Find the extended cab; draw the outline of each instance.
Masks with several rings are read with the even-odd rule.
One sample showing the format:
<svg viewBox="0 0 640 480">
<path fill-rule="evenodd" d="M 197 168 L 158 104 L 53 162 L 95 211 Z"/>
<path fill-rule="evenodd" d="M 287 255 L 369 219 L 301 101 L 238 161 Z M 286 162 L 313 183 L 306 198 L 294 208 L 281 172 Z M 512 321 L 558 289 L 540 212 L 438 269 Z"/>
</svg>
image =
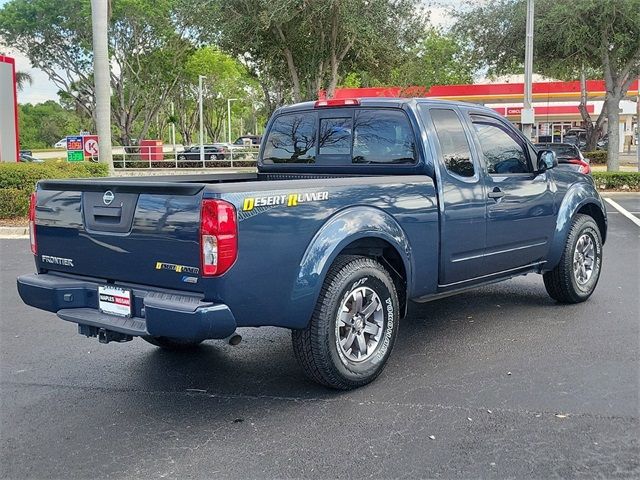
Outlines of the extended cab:
<svg viewBox="0 0 640 480">
<path fill-rule="evenodd" d="M 238 327 L 276 326 L 291 329 L 295 355 L 306 374 L 319 383 L 338 389 L 354 388 L 372 381 L 382 370 L 390 354 L 409 301 L 424 302 L 527 273 L 542 273 L 547 292 L 559 302 L 575 303 L 586 300 L 594 290 L 600 274 L 607 223 L 605 208 L 590 176 L 558 168 L 554 152 L 537 150 L 506 120 L 489 109 L 475 105 L 423 99 L 350 99 L 310 102 L 279 108 L 270 120 L 261 146 L 257 173 L 190 176 L 39 181 L 30 211 L 31 244 L 38 273 L 18 277 L 18 290 L 25 303 L 57 314 L 61 319 L 78 324 L 80 333 L 107 341 L 128 341 L 137 336 L 163 348 L 188 348 L 208 339 L 231 338 Z"/>
</svg>

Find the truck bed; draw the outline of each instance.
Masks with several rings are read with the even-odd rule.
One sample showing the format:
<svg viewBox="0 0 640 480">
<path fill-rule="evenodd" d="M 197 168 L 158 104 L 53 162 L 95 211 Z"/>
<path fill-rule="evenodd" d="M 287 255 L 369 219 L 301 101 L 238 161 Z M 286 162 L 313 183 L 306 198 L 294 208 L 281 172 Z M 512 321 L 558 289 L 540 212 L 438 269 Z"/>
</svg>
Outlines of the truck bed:
<svg viewBox="0 0 640 480">
<path fill-rule="evenodd" d="M 434 183 L 430 177 L 417 175 L 370 176 L 272 173 L 244 173 L 184 176 L 86 179 L 78 180 L 47 180 L 39 183 L 36 213 L 36 231 L 38 242 L 37 266 L 40 273 L 63 273 L 79 277 L 90 276 L 106 283 L 124 283 L 159 290 L 165 289 L 199 295 L 204 301 L 232 303 L 240 325 L 290 325 L 297 317 L 298 303 L 291 301 L 292 296 L 305 297 L 314 289 L 320 273 L 302 271 L 309 256 L 321 254 L 314 251 L 314 238 L 328 228 L 351 228 L 351 222 L 382 236 L 382 228 L 395 228 L 397 238 L 409 244 L 438 245 L 438 214 Z M 200 262 L 200 208 L 204 198 L 219 198 L 234 205 L 238 218 L 238 258 L 236 264 L 221 277 L 203 278 L 197 273 Z M 420 290 L 435 289 L 436 277 L 428 274 L 429 270 L 437 271 L 437 248 L 422 248 L 407 253 L 411 261 L 422 267 L 411 284 Z M 111 209 L 104 205 L 103 196 L 108 191 L 115 195 L 114 205 L 121 209 L 120 216 L 112 217 Z M 251 312 L 265 298 L 273 299 L 263 309 L 259 319 Z M 351 213 L 350 220 L 330 222 L 345 212 Z M 294 195 L 293 205 L 280 202 Z"/>
</svg>

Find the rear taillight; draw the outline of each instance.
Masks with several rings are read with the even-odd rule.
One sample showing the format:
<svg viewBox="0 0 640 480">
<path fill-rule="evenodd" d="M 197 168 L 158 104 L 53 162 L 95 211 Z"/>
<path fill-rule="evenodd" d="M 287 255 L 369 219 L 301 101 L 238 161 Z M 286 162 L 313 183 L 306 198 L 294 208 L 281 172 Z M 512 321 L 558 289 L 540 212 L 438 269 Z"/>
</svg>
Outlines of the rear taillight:
<svg viewBox="0 0 640 480">
<path fill-rule="evenodd" d="M 31 250 L 34 255 L 38 254 L 37 253 L 37 247 L 35 225 L 35 218 L 37 198 L 36 192 L 33 192 L 30 197 L 29 210 L 29 230 Z"/>
<path fill-rule="evenodd" d="M 589 174 L 591 173 L 591 169 L 590 164 L 578 158 L 574 158 L 576 159 L 571 159 L 570 158 L 569 163 L 577 165 L 579 165 L 579 172 L 585 174 Z"/>
<path fill-rule="evenodd" d="M 218 276 L 223 274 L 231 268 L 237 257 L 237 218 L 234 206 L 226 201 L 214 199 L 203 199 L 201 209 L 200 238 L 202 276 Z"/>
</svg>

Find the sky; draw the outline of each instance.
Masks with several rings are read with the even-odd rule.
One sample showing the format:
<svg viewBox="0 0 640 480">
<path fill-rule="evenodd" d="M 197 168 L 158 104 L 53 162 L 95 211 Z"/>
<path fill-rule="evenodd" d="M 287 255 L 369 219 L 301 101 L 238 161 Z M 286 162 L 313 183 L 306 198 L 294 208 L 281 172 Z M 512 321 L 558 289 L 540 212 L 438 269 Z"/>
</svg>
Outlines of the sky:
<svg viewBox="0 0 640 480">
<path fill-rule="evenodd" d="M 3 48 L 4 53 L 16 59 L 16 68 L 18 71 L 27 72 L 32 76 L 33 81 L 32 85 L 25 85 L 23 91 L 18 92 L 18 103 L 40 103 L 51 99 L 58 100 L 57 93 L 58 89 L 54 83 L 50 81 L 47 75 L 40 70 L 32 67 L 27 57 L 10 46 L 7 48 Z M 450 22 L 450 18 L 446 13 L 447 8 L 463 3 L 458 0 L 427 0 L 425 2 L 431 12 L 431 20 L 432 24 L 447 27 Z M 9 1 L 10 0 L 0 0 L 0 8 Z"/>
</svg>

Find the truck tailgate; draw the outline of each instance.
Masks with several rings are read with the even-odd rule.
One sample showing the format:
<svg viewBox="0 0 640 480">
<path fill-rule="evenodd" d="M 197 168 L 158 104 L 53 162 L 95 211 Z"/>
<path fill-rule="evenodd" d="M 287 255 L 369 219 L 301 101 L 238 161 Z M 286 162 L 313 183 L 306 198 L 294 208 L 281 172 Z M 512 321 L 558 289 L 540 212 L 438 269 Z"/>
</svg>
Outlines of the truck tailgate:
<svg viewBox="0 0 640 480">
<path fill-rule="evenodd" d="M 200 263 L 199 230 L 200 203 L 204 184 L 143 181 L 123 181 L 119 178 L 81 181 L 43 181 L 38 184 L 36 212 L 37 265 L 40 271 L 55 271 L 100 278 L 109 281 L 129 282 L 165 288 L 199 292 L 199 267 Z"/>
</svg>

